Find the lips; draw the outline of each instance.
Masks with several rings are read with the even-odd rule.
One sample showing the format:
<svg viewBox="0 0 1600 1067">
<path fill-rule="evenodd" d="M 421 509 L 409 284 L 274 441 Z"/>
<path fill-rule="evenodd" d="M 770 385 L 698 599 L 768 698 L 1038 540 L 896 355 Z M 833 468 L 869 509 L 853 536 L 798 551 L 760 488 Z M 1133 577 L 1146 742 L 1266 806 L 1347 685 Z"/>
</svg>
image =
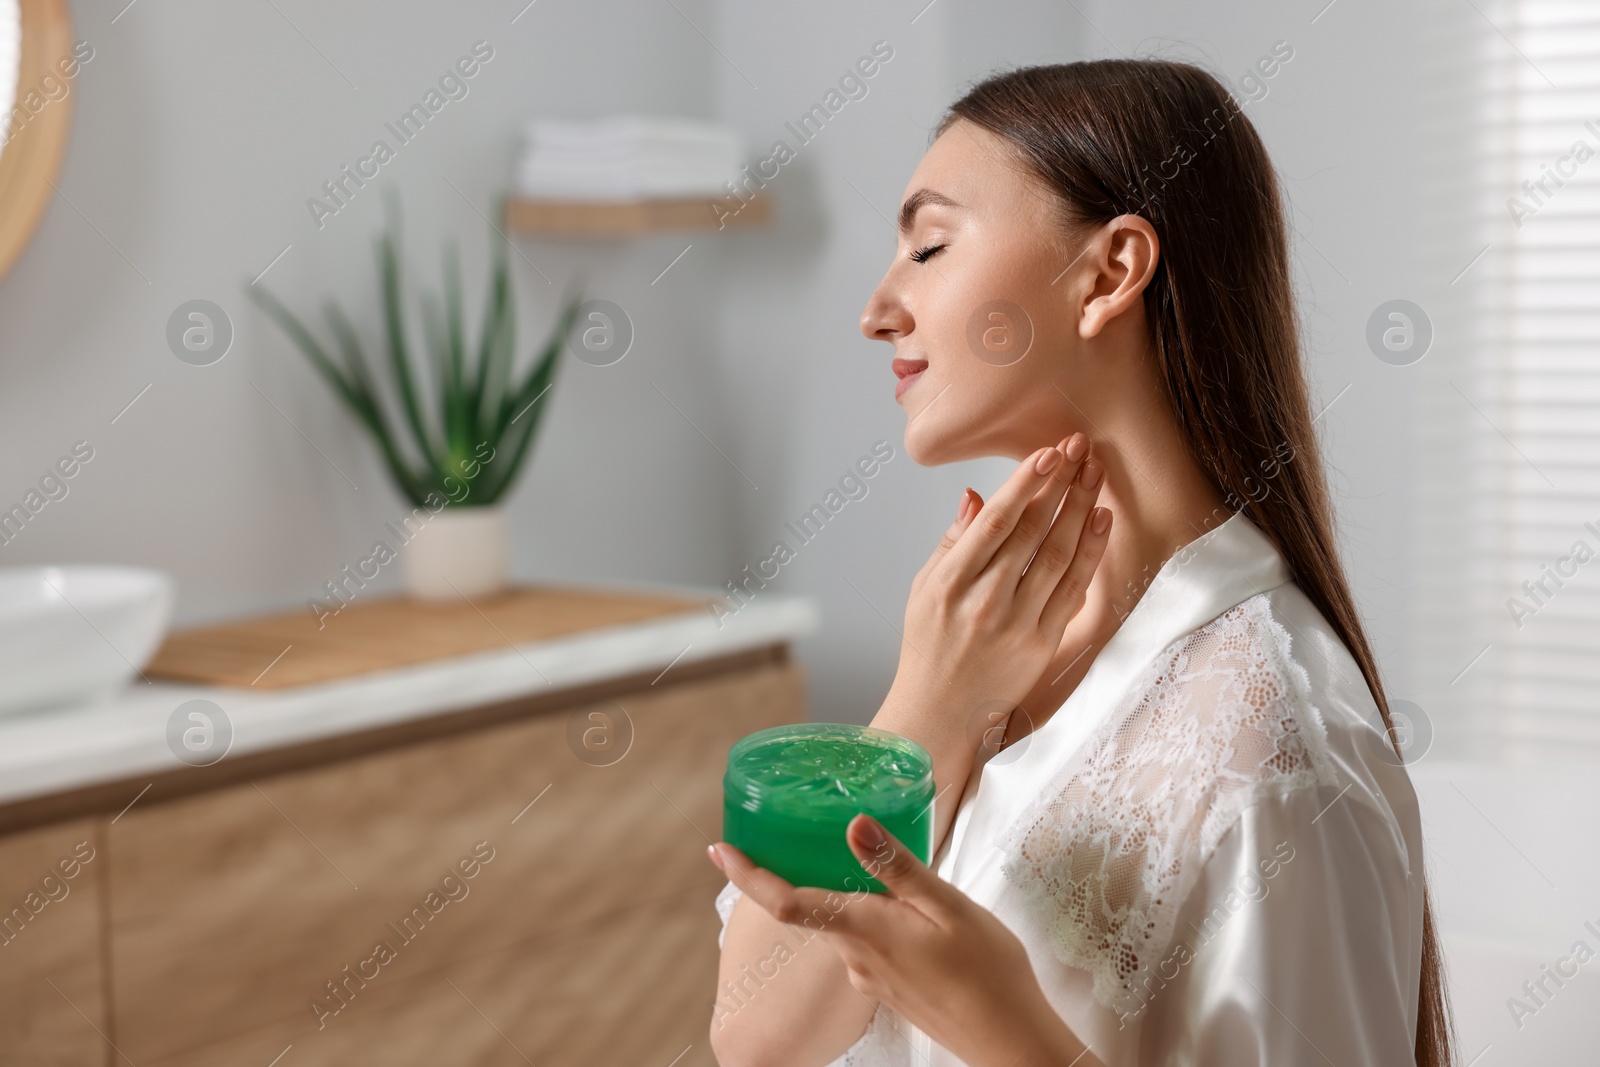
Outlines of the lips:
<svg viewBox="0 0 1600 1067">
<path fill-rule="evenodd" d="M 929 365 L 928 361 L 911 359 L 895 358 L 892 363 L 892 369 L 898 379 L 895 391 L 896 400 L 900 398 L 920 377 Z"/>
</svg>

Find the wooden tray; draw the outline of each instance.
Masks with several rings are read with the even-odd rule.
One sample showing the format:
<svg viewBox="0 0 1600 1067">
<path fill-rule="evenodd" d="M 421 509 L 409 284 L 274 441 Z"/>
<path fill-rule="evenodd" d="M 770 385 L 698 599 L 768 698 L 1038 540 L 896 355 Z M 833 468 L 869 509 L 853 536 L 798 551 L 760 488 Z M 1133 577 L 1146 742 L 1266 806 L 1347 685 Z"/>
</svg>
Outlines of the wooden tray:
<svg viewBox="0 0 1600 1067">
<path fill-rule="evenodd" d="M 350 604 L 337 614 L 320 620 L 308 609 L 170 634 L 144 673 L 148 678 L 204 684 L 276 689 L 324 682 L 436 660 L 507 648 L 513 644 L 560 638 L 588 631 L 706 609 L 706 601 L 689 598 L 621 594 L 547 587 L 525 587 L 470 602 L 427 603 L 397 596 Z"/>
</svg>

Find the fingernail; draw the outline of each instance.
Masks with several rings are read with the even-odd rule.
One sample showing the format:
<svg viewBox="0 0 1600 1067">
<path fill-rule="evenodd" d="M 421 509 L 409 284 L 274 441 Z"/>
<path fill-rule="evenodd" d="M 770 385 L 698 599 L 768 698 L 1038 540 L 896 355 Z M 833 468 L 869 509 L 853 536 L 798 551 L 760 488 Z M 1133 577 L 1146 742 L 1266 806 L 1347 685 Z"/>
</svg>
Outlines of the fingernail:
<svg viewBox="0 0 1600 1067">
<path fill-rule="evenodd" d="M 1067 444 L 1065 450 L 1066 459 L 1073 462 L 1080 460 L 1088 451 L 1089 443 L 1087 437 L 1081 434 L 1074 434 Z"/>
<path fill-rule="evenodd" d="M 1043 453 L 1036 462 L 1036 472 L 1041 475 L 1048 474 L 1058 466 L 1063 458 L 1061 451 L 1055 448 L 1050 448 Z"/>
<path fill-rule="evenodd" d="M 723 861 L 719 852 L 714 845 L 708 845 L 707 852 L 710 859 L 719 869 L 723 869 Z"/>
<path fill-rule="evenodd" d="M 965 522 L 971 505 L 971 498 L 972 492 L 970 488 L 966 488 L 961 495 L 958 505 L 958 512 L 957 517 L 958 523 Z"/>
<path fill-rule="evenodd" d="M 880 824 L 873 818 L 863 815 L 857 833 L 858 841 L 869 849 L 875 850 L 883 846 L 888 841 L 885 832 Z"/>
<path fill-rule="evenodd" d="M 1092 519 L 1092 530 L 1096 535 L 1104 534 L 1110 526 L 1112 517 L 1111 512 L 1104 507 L 1096 509 Z"/>
<path fill-rule="evenodd" d="M 1095 460 L 1091 460 L 1086 463 L 1081 472 L 1081 484 L 1087 489 L 1094 489 L 1100 484 L 1104 471 L 1103 465 Z"/>
</svg>

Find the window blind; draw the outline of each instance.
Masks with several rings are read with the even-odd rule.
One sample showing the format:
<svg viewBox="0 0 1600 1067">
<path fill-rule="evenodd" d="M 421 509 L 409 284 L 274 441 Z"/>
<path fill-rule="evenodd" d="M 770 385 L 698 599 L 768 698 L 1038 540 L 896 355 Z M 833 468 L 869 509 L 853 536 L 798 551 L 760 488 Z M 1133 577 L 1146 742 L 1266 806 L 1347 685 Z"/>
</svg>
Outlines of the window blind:
<svg viewBox="0 0 1600 1067">
<path fill-rule="evenodd" d="M 1421 373 L 1417 396 L 1416 646 L 1431 716 L 1496 748 L 1527 746 L 1540 752 L 1600 744 L 1600 4 L 1570 0 L 1475 0 L 1434 11 L 1439 44 L 1436 61 L 1431 202 L 1439 357 Z"/>
</svg>

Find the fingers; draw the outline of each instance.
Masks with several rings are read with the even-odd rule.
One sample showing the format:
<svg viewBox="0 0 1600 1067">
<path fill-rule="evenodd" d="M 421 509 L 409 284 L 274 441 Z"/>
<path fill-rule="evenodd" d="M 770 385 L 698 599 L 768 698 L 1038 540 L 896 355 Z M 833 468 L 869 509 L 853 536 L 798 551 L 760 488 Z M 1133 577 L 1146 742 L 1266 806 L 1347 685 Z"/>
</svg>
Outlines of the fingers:
<svg viewBox="0 0 1600 1067">
<path fill-rule="evenodd" d="M 1028 505 L 1046 484 L 1055 470 L 1066 461 L 1061 449 L 1054 447 L 1041 450 L 1022 462 L 1007 481 L 972 519 L 969 528 L 944 557 L 943 569 L 952 577 L 970 579 L 984 569 L 1012 533 Z"/>
<path fill-rule="evenodd" d="M 723 841 L 708 847 L 708 856 L 744 893 L 780 922 L 793 925 L 803 925 L 820 909 L 823 916 L 832 916 L 840 910 L 836 903 L 845 895 L 826 890 L 795 886 L 776 874 L 754 864 L 742 851 Z"/>
<path fill-rule="evenodd" d="M 959 500 L 956 520 L 943 536 L 940 543 L 923 568 L 924 573 L 931 570 L 955 545 L 983 505 L 982 497 L 971 488 L 965 488 Z"/>
<path fill-rule="evenodd" d="M 891 896 L 919 906 L 919 910 L 927 910 L 926 905 L 937 905 L 944 900 L 951 887 L 917 858 L 913 852 L 891 834 L 876 820 L 865 814 L 858 814 L 847 826 L 846 835 L 848 843 L 865 870 L 885 886 Z"/>
<path fill-rule="evenodd" d="M 1092 512 L 1078 542 L 1077 549 L 1070 564 L 1047 601 L 1041 616 L 1041 624 L 1050 634 L 1059 635 L 1073 616 L 1082 608 L 1091 579 L 1104 554 L 1112 525 L 1113 517 L 1109 509 L 1099 507 Z"/>
<path fill-rule="evenodd" d="M 1058 447 L 1064 456 L 1064 461 L 1057 464 L 1045 483 L 1025 506 L 1011 533 L 996 552 L 985 571 L 1009 583 L 1008 588 L 1015 588 L 1029 563 L 1052 527 L 1052 521 L 1072 485 L 1076 484 L 1085 463 L 1096 462 L 1090 458 L 1090 443 L 1086 435 L 1077 433 L 1062 441 Z"/>
<path fill-rule="evenodd" d="M 801 889 L 791 885 L 771 872 L 750 862 L 750 857 L 722 840 L 716 844 L 707 846 L 706 852 L 728 879 L 780 923 L 798 923 L 810 913 L 805 900 L 805 893 L 816 893 L 816 889 Z"/>
<path fill-rule="evenodd" d="M 1018 585 L 1018 601 L 1042 615 L 1045 604 L 1077 555 L 1079 544 L 1104 481 L 1104 465 L 1094 456 L 1084 461 L 1062 508 L 1040 543 Z"/>
</svg>

